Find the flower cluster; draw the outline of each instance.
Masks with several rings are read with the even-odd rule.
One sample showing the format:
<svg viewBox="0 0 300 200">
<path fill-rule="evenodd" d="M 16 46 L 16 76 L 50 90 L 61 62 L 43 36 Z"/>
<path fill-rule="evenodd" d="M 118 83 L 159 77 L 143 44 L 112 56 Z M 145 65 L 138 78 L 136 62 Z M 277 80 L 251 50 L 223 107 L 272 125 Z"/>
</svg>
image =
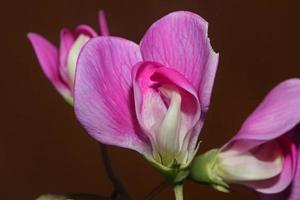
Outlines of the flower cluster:
<svg viewBox="0 0 300 200">
<path fill-rule="evenodd" d="M 155 167 L 163 173 L 172 184 L 181 184 L 187 178 L 206 183 L 221 191 L 229 192 L 229 184 L 241 184 L 252 188 L 261 194 L 261 198 L 270 199 L 296 200 L 300 198 L 299 186 L 300 176 L 298 160 L 300 108 L 300 79 L 291 79 L 283 82 L 273 89 L 245 122 L 240 130 L 229 142 L 219 149 L 214 149 L 202 155 L 195 156 L 199 146 L 198 138 L 208 110 L 219 57 L 212 49 L 208 35 L 208 23 L 198 15 L 187 11 L 179 11 L 168 14 L 154 23 L 146 32 L 138 44 L 121 37 L 109 36 L 104 14 L 99 12 L 100 34 L 86 25 L 79 25 L 73 33 L 66 29 L 62 29 L 60 35 L 60 45 L 58 49 L 40 35 L 33 33 L 28 34 L 41 66 L 45 74 L 59 92 L 74 108 L 77 118 L 90 135 L 101 143 L 131 149 L 140 153 Z"/>
</svg>

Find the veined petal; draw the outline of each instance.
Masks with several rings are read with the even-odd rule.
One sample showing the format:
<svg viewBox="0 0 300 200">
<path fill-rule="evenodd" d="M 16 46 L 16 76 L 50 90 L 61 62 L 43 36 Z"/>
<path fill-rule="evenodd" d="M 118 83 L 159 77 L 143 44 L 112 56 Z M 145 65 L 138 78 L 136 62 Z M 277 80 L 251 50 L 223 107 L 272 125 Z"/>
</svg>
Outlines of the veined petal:
<svg viewBox="0 0 300 200">
<path fill-rule="evenodd" d="M 239 149 L 238 152 L 245 151 L 265 142 L 273 140 L 287 133 L 293 129 L 300 121 L 300 79 L 290 79 L 281 83 L 272 90 L 265 98 L 262 102 L 250 116 L 246 120 L 239 131 L 222 149 L 222 151 L 227 151 L 228 147 L 231 149 Z"/>
<path fill-rule="evenodd" d="M 233 140 L 241 139 L 245 140 L 246 139 L 263 140 L 261 141 L 269 140 L 277 138 L 291 130 L 294 127 L 300 122 L 300 79 L 290 79 L 283 82 L 274 88 L 266 97 L 262 102 L 256 109 L 247 119 L 242 126 L 240 130 Z"/>
<path fill-rule="evenodd" d="M 78 60 L 75 82 L 75 88 L 74 92 L 75 96 L 75 112 L 79 120 L 91 136 L 102 143 L 109 144 L 132 149 L 146 155 L 150 151 L 151 147 L 144 138 L 135 117 L 133 101 L 131 70 L 135 63 L 141 61 L 139 46 L 132 42 L 121 38 L 111 37 L 99 37 L 90 40 L 82 50 Z"/>
<path fill-rule="evenodd" d="M 64 98 L 69 99 L 71 98 L 71 92 L 68 86 L 62 79 L 60 75 L 59 68 L 59 63 L 58 52 L 57 48 L 42 36 L 38 34 L 34 33 L 30 33 L 29 32 L 28 37 L 34 49 L 37 56 L 42 69 L 47 78 L 48 78 L 55 87 L 61 94 Z"/>
<path fill-rule="evenodd" d="M 160 63 L 164 66 L 174 68 L 183 75 L 191 82 L 193 87 L 199 92 L 201 102 L 204 101 L 202 107 L 207 110 L 214 78 L 218 62 L 218 56 L 211 48 L 207 34 L 208 25 L 206 21 L 199 16 L 190 12 L 180 11 L 178 12 L 174 12 L 164 17 L 153 24 L 145 34 L 140 44 L 143 57 L 145 61 L 152 61 Z"/>
</svg>

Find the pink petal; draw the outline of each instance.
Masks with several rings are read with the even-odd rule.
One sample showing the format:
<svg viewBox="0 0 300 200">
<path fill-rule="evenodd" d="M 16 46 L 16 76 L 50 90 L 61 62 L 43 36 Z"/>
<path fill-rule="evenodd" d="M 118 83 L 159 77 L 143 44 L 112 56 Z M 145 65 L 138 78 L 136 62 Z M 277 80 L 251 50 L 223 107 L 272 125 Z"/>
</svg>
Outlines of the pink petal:
<svg viewBox="0 0 300 200">
<path fill-rule="evenodd" d="M 66 99 L 71 98 L 71 95 L 70 90 L 67 85 L 62 79 L 60 75 L 59 68 L 59 66 L 58 51 L 56 47 L 43 37 L 35 33 L 30 33 L 29 32 L 28 37 L 34 49 L 37 56 L 42 69 L 46 76 L 51 82 L 55 87 Z"/>
<path fill-rule="evenodd" d="M 233 140 L 242 139 L 267 140 L 271 140 L 277 138 L 286 133 L 294 127 L 300 122 L 300 79 L 290 79 L 283 82 L 277 86 L 271 91 L 257 108 L 247 119 L 242 126 L 240 130 Z"/>
<path fill-rule="evenodd" d="M 236 136 L 222 148 L 222 152 L 231 149 L 235 149 L 240 153 L 248 150 L 266 142 L 273 140 L 279 140 L 285 153 L 285 163 L 284 168 L 280 176 L 268 181 L 253 183 L 249 184 L 257 190 L 264 193 L 276 193 L 281 191 L 287 187 L 290 183 L 294 173 L 295 173 L 297 160 L 296 157 L 297 154 L 293 143 L 286 140 L 280 139 L 295 127 L 300 121 L 300 79 L 291 79 L 281 83 L 271 91 L 254 112 L 249 116 Z"/>
<path fill-rule="evenodd" d="M 290 189 L 288 198 L 285 199 L 289 200 L 298 200 L 300 197 L 300 189 L 299 191 L 300 185 L 300 164 L 299 160 L 300 162 L 300 158 L 298 155 L 298 161 L 299 159 L 296 174 L 294 178 L 294 180 L 291 186 L 291 189 Z M 298 151 L 299 155 L 300 155 L 300 154 Z"/>
<path fill-rule="evenodd" d="M 209 57 L 207 62 L 204 68 L 203 67 L 202 78 L 200 84 L 199 92 L 199 96 L 203 112 L 207 112 L 210 104 L 210 100 L 214 82 L 218 64 L 219 60 L 219 54 L 216 54 L 210 46 L 211 49 Z"/>
<path fill-rule="evenodd" d="M 63 80 L 67 83 L 69 82 L 69 78 L 67 72 L 67 60 L 69 53 L 70 50 L 75 40 L 75 36 L 66 28 L 63 28 L 60 33 L 60 47 L 59 51 L 60 63 L 60 69 L 59 67 L 60 74 Z"/>
<path fill-rule="evenodd" d="M 94 37 L 98 35 L 90 26 L 86 25 L 80 25 L 76 27 L 75 34 L 74 34 L 68 29 L 67 28 L 63 28 L 60 33 L 60 62 L 61 66 L 66 67 L 67 65 L 67 59 L 69 51 L 76 39 L 80 34 L 84 34 L 90 37 Z"/>
<path fill-rule="evenodd" d="M 80 34 L 84 34 L 91 37 L 95 37 L 99 35 L 97 33 L 94 29 L 87 25 L 83 24 L 84 25 L 80 25 L 76 27 L 75 31 L 76 37 L 80 35 Z"/>
<path fill-rule="evenodd" d="M 154 23 L 146 33 L 141 42 L 141 49 L 144 60 L 157 62 L 165 66 L 174 68 L 186 77 L 197 91 L 199 90 L 200 98 L 203 109 L 208 108 L 214 78 L 218 62 L 218 56 L 211 48 L 207 34 L 208 23 L 199 16 L 190 12 L 179 11 L 171 13 Z"/>
<path fill-rule="evenodd" d="M 194 138 L 196 141 L 200 130 L 194 130 L 195 126 L 199 123 L 201 111 L 199 102 L 196 91 L 187 79 L 181 74 L 174 69 L 165 67 L 157 63 L 151 62 L 141 62 L 135 66 L 133 71 L 134 87 L 135 107 L 138 119 L 142 125 L 143 123 L 141 116 L 144 96 L 148 88 L 152 88 L 155 90 L 156 86 L 168 85 L 172 85 L 177 87 L 180 91 L 182 98 L 182 111 L 188 121 L 187 127 L 189 131 L 187 135 L 180 140 L 186 140 L 191 141 L 190 138 Z M 194 150 L 196 142 L 192 141 L 189 147 Z M 148 132 L 148 136 L 151 140 L 151 134 L 150 136 Z"/>
<path fill-rule="evenodd" d="M 300 194 L 300 189 L 299 191 L 300 183 L 300 169 L 298 169 L 294 180 L 292 184 L 282 192 L 274 194 L 264 194 L 260 195 L 261 199 L 266 200 L 299 200 Z"/>
<path fill-rule="evenodd" d="M 298 166 L 297 172 L 294 178 L 294 180 L 291 185 L 282 192 L 275 194 L 266 194 L 260 195 L 261 199 L 266 200 L 299 200 L 300 196 L 300 189 L 299 191 L 300 185 L 300 172 L 299 163 Z"/>
<path fill-rule="evenodd" d="M 76 114 L 79 120 L 87 130 L 89 134 L 97 140 L 103 143 L 133 149 L 143 154 L 149 153 L 150 148 L 143 136 L 136 121 L 133 102 L 131 70 L 133 65 L 141 60 L 139 46 L 132 42 L 124 39 L 113 37 L 98 37 L 89 41 L 82 50 L 78 60 L 75 83 L 75 101 L 74 105 Z"/>
<path fill-rule="evenodd" d="M 276 194 L 273 194 L 261 195 L 261 198 L 265 200 L 299 200 L 300 196 L 300 189 L 299 191 L 300 185 L 300 151 L 298 148 L 298 152 L 294 153 L 297 155 L 297 158 L 294 166 L 293 166 L 296 170 L 296 172 L 292 182 L 289 186 L 288 188 L 281 192 Z M 298 146 L 300 143 L 299 139 L 300 139 L 299 133 L 300 135 L 300 130 L 298 129 L 297 128 L 294 132 L 294 136 L 297 138 L 293 138 Z"/>
<path fill-rule="evenodd" d="M 109 35 L 109 31 L 106 18 L 105 16 L 105 12 L 101 10 L 100 10 L 98 14 L 99 22 L 100 35 L 103 36 L 107 36 Z"/>
</svg>

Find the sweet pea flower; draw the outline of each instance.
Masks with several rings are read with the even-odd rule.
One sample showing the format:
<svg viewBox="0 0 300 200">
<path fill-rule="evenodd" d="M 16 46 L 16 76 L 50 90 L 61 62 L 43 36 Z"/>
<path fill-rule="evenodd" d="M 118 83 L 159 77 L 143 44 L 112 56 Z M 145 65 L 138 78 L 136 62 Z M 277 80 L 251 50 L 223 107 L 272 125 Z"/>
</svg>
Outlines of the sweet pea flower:
<svg viewBox="0 0 300 200">
<path fill-rule="evenodd" d="M 300 200 L 300 192 L 299 188 L 300 184 L 299 152 L 300 132 L 299 124 L 300 120 L 300 79 L 290 79 L 281 83 L 271 91 L 257 108 L 246 120 L 237 134 L 226 144 L 220 149 L 215 149 L 195 158 L 191 167 L 191 176 L 194 180 L 199 181 L 208 182 L 218 189 L 224 191 L 228 190 L 228 184 L 232 183 L 245 185 L 253 189 L 262 194 L 263 199 L 276 200 Z"/>
<path fill-rule="evenodd" d="M 212 49 L 207 34 L 208 25 L 206 21 L 194 13 L 182 11 L 178 11 L 167 15 L 154 23 L 144 35 L 139 45 L 126 39 L 115 37 L 100 37 L 90 40 L 83 49 L 78 60 L 75 84 L 74 101 L 75 112 L 79 120 L 93 138 L 102 143 L 131 149 L 139 152 L 156 167 L 173 177 L 189 165 L 195 154 L 198 136 L 208 108 L 219 56 Z"/>
<path fill-rule="evenodd" d="M 60 34 L 60 44 L 59 49 L 57 48 L 50 42 L 42 36 L 38 34 L 34 33 L 29 33 L 28 37 L 33 47 L 39 61 L 41 67 L 43 71 L 46 76 L 51 82 L 57 90 L 64 98 L 68 103 L 73 104 L 73 92 L 75 72 L 76 68 L 76 64 L 81 48 L 85 45 L 87 41 L 94 37 L 98 35 L 94 29 L 87 25 L 78 25 L 73 34 L 69 29 L 65 28 L 61 29 Z M 104 12 L 100 11 L 99 15 L 100 35 L 108 35 L 108 30 L 105 19 Z"/>
</svg>

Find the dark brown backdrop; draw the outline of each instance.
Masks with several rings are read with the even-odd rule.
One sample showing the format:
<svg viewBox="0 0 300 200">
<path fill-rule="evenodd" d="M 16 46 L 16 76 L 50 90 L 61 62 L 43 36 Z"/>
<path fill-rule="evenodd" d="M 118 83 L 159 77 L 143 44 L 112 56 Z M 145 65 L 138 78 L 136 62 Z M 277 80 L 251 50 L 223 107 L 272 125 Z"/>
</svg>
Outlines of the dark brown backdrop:
<svg viewBox="0 0 300 200">
<path fill-rule="evenodd" d="M 59 0 L 45 1 L 34 0 L 18 1 L 11 0 L 1 2 L 1 97 L 0 176 L 0 199 L 11 200 L 31 200 L 41 193 L 50 192 L 56 193 L 79 192 L 88 192 L 110 194 L 112 187 L 104 172 L 96 142 L 89 137 L 76 121 L 72 110 L 57 93 L 42 73 L 25 33 L 31 31 L 39 32 L 57 43 L 59 29 L 64 26 L 72 28 L 81 22 L 97 26 L 97 11 L 102 8 L 106 11 L 112 35 L 122 36 L 138 42 L 145 31 L 155 20 L 172 11 L 179 10 L 191 10 L 203 16 L 210 24 L 209 33 L 213 47 L 220 55 L 220 62 L 213 93 L 211 108 L 201 137 L 203 141 L 199 152 L 224 144 L 238 129 L 246 117 L 274 85 L 287 78 L 300 76 L 300 62 L 299 58 L 300 36 L 299 22 L 300 14 L 298 1 L 257 0 L 251 1 L 225 0 L 132 0 L 128 1 L 106 0 Z M 110 147 L 110 152 L 116 172 L 120 177 L 134 198 L 141 199 L 155 185 L 161 181 L 159 174 L 137 153 L 124 149 Z M 215 199 L 226 200 L 239 199 L 248 200 L 255 199 L 254 195 L 242 188 L 234 188 L 230 195 L 217 192 L 209 188 L 189 182 L 185 186 L 186 200 L 203 199 Z M 173 199 L 171 190 L 166 190 L 156 199 Z"/>
</svg>

